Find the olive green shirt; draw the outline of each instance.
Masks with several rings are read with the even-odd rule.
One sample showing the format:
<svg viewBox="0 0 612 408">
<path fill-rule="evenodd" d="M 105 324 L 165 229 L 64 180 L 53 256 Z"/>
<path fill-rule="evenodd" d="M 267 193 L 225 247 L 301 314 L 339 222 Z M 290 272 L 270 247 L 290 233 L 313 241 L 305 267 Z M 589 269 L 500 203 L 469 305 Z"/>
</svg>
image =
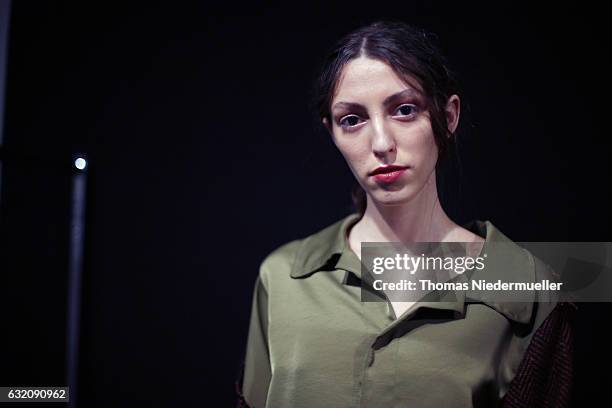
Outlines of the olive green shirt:
<svg viewBox="0 0 612 408">
<path fill-rule="evenodd" d="M 499 302 L 456 295 L 455 300 L 440 302 L 420 302 L 397 319 L 389 302 L 361 302 L 361 261 L 348 245 L 347 232 L 359 219 L 359 214 L 353 213 L 312 235 L 286 243 L 273 251 L 263 260 L 255 283 L 247 344 L 242 392 L 247 403 L 255 408 L 316 407 L 489 407 L 498 405 L 509 388 L 532 336 L 556 304 L 556 300 L 538 292 L 533 302 Z M 488 255 L 489 270 L 500 276 L 519 274 L 523 282 L 552 278 L 552 272 L 548 266 L 505 236 L 489 221 L 476 221 L 464 226 L 485 239 L 484 249 L 491 242 L 508 242 L 514 248 L 512 252 L 491 250 Z"/>
</svg>

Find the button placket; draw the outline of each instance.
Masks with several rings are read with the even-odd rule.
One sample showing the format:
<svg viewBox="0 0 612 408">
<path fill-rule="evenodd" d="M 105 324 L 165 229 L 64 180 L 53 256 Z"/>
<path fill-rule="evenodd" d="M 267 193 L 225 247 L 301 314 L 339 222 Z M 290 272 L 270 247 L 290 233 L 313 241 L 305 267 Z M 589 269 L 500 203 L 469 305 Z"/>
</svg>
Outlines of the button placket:
<svg viewBox="0 0 612 408">
<path fill-rule="evenodd" d="M 375 353 L 376 351 L 375 346 L 380 336 L 374 336 L 369 343 L 367 351 L 365 358 L 361 380 L 359 383 L 360 388 L 359 393 L 359 406 L 363 408 L 366 401 L 363 399 L 364 395 L 364 390 L 367 377 L 367 369 L 372 366 L 375 360 Z"/>
</svg>

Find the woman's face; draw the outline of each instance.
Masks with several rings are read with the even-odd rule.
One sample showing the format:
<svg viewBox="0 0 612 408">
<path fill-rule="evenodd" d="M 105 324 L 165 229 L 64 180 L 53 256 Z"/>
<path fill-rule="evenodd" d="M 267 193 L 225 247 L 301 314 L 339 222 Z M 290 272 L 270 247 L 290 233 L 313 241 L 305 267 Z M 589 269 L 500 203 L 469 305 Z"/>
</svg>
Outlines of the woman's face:
<svg viewBox="0 0 612 408">
<path fill-rule="evenodd" d="M 348 62 L 341 73 L 335 95 L 331 103 L 332 124 L 323 121 L 333 137 L 334 142 L 346 160 L 352 172 L 364 190 L 377 202 L 386 205 L 398 205 L 412 200 L 427 185 L 435 181 L 435 169 L 438 153 L 430 120 L 429 112 L 425 109 L 425 100 L 417 89 L 407 84 L 385 62 L 361 56 Z M 459 98 L 453 94 L 447 106 L 447 118 L 451 133 L 455 129 L 459 111 Z M 375 170 L 388 165 L 401 166 L 399 171 L 373 175 Z"/>
</svg>

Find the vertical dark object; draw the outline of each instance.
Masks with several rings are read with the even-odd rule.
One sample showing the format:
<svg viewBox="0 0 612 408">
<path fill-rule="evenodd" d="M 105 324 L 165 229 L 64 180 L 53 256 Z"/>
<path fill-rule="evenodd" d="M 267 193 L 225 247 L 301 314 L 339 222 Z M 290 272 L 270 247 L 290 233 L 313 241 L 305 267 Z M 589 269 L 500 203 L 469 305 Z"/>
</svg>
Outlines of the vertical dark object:
<svg viewBox="0 0 612 408">
<path fill-rule="evenodd" d="M 77 389 L 79 344 L 82 270 L 83 264 L 83 252 L 85 232 L 85 222 L 87 167 L 88 163 L 85 155 L 80 154 L 73 157 L 73 171 L 71 187 L 71 204 L 69 250 L 69 271 L 67 335 L 67 373 L 70 395 L 68 407 L 76 407 L 76 398 Z"/>
<path fill-rule="evenodd" d="M 8 52 L 7 53 L 8 46 L 9 24 L 10 10 L 11 0 L 0 0 L 0 151 L 3 145 L 4 115 L 4 103 L 5 87 L 6 69 L 7 63 L 6 63 Z M 2 182 L 2 161 L 0 156 L 0 200 L 1 202 Z"/>
</svg>

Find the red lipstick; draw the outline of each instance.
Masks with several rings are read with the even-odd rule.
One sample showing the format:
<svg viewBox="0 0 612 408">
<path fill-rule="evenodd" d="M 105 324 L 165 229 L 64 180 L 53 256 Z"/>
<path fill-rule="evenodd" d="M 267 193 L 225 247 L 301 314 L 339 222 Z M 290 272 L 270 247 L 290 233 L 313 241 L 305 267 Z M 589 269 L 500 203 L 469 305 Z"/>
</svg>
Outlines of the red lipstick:
<svg viewBox="0 0 612 408">
<path fill-rule="evenodd" d="M 384 183 L 391 183 L 399 179 L 404 172 L 410 166 L 388 165 L 379 167 L 372 171 L 369 175 L 373 177 L 377 182 Z"/>
</svg>

